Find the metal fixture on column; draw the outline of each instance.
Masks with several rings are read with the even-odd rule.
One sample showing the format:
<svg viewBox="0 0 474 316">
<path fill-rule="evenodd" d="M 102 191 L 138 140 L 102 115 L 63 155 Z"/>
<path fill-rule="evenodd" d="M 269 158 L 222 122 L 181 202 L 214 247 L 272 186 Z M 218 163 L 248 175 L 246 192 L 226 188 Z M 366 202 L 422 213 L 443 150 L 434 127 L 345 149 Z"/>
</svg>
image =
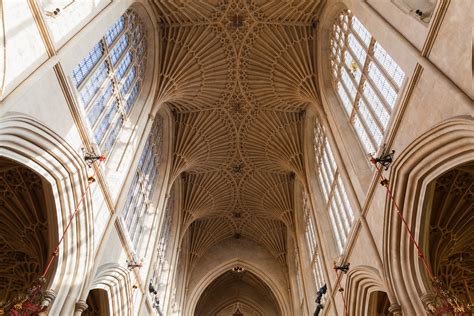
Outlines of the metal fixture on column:
<svg viewBox="0 0 474 316">
<path fill-rule="evenodd" d="M 317 295 L 315 302 L 317 303 L 316 309 L 314 313 L 314 316 L 318 316 L 320 312 L 324 307 L 321 301 L 322 301 L 323 295 L 326 294 L 327 290 L 327 285 L 325 284 L 318 290 Z"/>
</svg>

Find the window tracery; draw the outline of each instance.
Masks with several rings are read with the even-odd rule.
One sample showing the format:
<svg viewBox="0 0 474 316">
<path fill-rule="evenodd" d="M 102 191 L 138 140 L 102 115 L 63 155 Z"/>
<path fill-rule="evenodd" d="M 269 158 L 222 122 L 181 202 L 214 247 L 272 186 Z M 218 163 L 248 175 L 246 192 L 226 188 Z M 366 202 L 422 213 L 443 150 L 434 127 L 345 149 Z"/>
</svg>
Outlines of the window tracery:
<svg viewBox="0 0 474 316">
<path fill-rule="evenodd" d="M 124 121 L 128 117 L 141 89 L 145 65 L 146 49 L 143 23 L 133 10 L 129 10 L 120 17 L 104 36 L 80 62 L 72 71 L 72 79 L 78 91 L 79 102 L 85 110 L 87 119 L 92 130 L 96 141 L 102 152 L 109 152 L 113 147 Z"/>
<path fill-rule="evenodd" d="M 158 172 L 161 160 L 162 126 L 162 119 L 158 115 L 155 120 L 140 157 L 136 171 L 125 202 L 122 218 L 129 233 L 129 237 L 136 249 L 141 242 L 145 229 L 145 223 L 146 215 L 150 207 L 158 176 Z"/>
<path fill-rule="evenodd" d="M 387 129 L 389 120 L 397 100 L 405 75 L 403 71 L 393 59 L 375 39 L 359 20 L 348 11 L 343 11 L 333 25 L 330 40 L 330 63 L 333 86 L 354 129 L 365 150 L 372 153 L 376 152 L 381 144 L 384 135 Z"/>
<path fill-rule="evenodd" d="M 325 208 L 328 212 L 332 228 L 339 252 L 342 252 L 347 241 L 354 219 L 354 217 L 341 176 L 324 128 L 319 117 L 316 117 L 314 124 L 314 145 L 317 175 L 323 195 Z"/>
</svg>

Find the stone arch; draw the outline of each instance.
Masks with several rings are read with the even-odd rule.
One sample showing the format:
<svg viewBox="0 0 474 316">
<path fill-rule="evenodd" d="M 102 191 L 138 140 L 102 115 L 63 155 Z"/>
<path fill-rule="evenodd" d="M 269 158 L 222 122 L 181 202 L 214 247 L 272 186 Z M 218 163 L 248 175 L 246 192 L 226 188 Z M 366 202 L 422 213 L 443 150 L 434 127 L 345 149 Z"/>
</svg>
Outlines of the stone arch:
<svg viewBox="0 0 474 316">
<path fill-rule="evenodd" d="M 57 242 L 56 225 L 56 210 L 52 202 L 53 198 L 50 185 L 47 181 L 31 169 L 13 160 L 0 156 L 0 274 L 0 309 L 9 309 L 18 302 L 21 296 L 25 295 L 32 286 L 41 276 L 49 260 L 52 249 Z M 31 297 L 34 303 L 40 303 L 41 297 Z M 46 277 L 46 283 L 49 284 L 51 277 L 51 272 Z"/>
<path fill-rule="evenodd" d="M 287 316 L 291 315 L 289 303 L 286 302 L 285 295 L 274 281 L 269 277 L 267 273 L 246 260 L 236 258 L 221 263 L 221 264 L 208 272 L 200 281 L 192 293 L 188 297 L 188 303 L 185 309 L 185 315 L 192 315 L 197 305 L 199 299 L 204 291 L 209 285 L 213 281 L 221 275 L 229 270 L 236 265 L 242 266 L 248 271 L 255 275 L 268 285 L 276 299 L 281 312 L 283 316 Z"/>
<path fill-rule="evenodd" d="M 85 164 L 79 154 L 58 135 L 39 122 L 25 115 L 11 114 L 4 117 L 0 122 L 0 156 L 14 161 L 27 167 L 43 178 L 51 187 L 53 198 L 52 204 L 56 210 L 56 220 L 54 232 L 55 237 L 58 241 L 87 186 L 87 173 Z M 93 260 L 93 241 L 92 208 L 90 196 L 86 195 L 85 200 L 72 224 L 67 232 L 51 271 L 50 281 L 47 287 L 50 299 L 55 301 L 50 308 L 51 314 L 72 314 L 76 298 L 81 290 L 80 286 L 87 277 L 87 272 Z"/>
<path fill-rule="evenodd" d="M 103 316 L 110 315 L 109 303 L 108 296 L 106 291 L 102 289 L 94 289 L 90 291 L 86 301 L 87 309 L 81 315 L 88 316 Z"/>
<path fill-rule="evenodd" d="M 159 25 L 152 8 L 151 9 L 150 4 L 136 1 L 135 1 L 127 8 L 134 10 L 141 19 L 142 19 L 145 30 L 146 43 L 147 51 L 146 70 L 143 76 L 144 82 L 140 95 L 136 102 L 137 104 L 140 103 L 147 104 L 151 103 L 151 110 L 150 112 L 153 116 L 157 114 L 161 107 L 161 103 L 155 103 L 155 98 L 154 96 L 159 84 L 159 76 L 156 75 L 159 68 L 159 64 L 160 36 L 158 36 Z M 142 108 L 148 107 L 147 105 Z"/>
<path fill-rule="evenodd" d="M 390 190 L 394 192 L 395 200 L 403 211 L 404 216 L 418 243 L 422 240 L 427 232 L 424 223 L 425 215 L 423 211 L 423 204 L 426 197 L 427 186 L 439 176 L 449 170 L 472 160 L 474 156 L 474 125 L 472 116 L 461 116 L 442 122 L 423 134 L 410 144 L 397 158 L 392 166 L 389 178 L 391 179 Z M 385 210 L 383 252 L 384 264 L 384 274 L 388 281 L 387 287 L 397 300 L 397 304 L 401 305 L 404 313 L 409 314 L 424 314 L 425 310 L 422 301 L 428 293 L 432 293 L 431 282 L 420 261 L 405 229 L 402 228 L 402 224 L 392 204 L 387 200 Z"/>
<path fill-rule="evenodd" d="M 332 86 L 329 58 L 329 53 L 330 49 L 329 44 L 329 39 L 334 21 L 341 12 L 348 9 L 347 5 L 341 1 L 339 1 L 330 6 L 326 6 L 318 22 L 317 29 L 318 52 L 317 56 L 318 58 L 317 62 L 318 74 L 318 83 L 320 88 L 321 100 L 322 104 L 320 105 L 326 104 L 328 108 L 336 108 L 342 110 L 342 106 L 337 98 Z M 344 117 L 340 118 L 335 117 L 337 120 L 342 122 Z M 329 109 L 323 109 L 326 111 Z"/>
<path fill-rule="evenodd" d="M 132 289 L 129 271 L 125 268 L 117 264 L 106 264 L 98 268 L 96 275 L 92 283 L 91 291 L 98 289 L 105 290 L 107 293 L 110 315 L 132 315 Z"/>
<path fill-rule="evenodd" d="M 445 289 L 458 300 L 458 304 L 472 303 L 472 297 L 474 286 L 474 237 L 472 233 L 474 229 L 474 159 L 469 162 L 455 167 L 438 176 L 427 186 L 422 211 L 422 218 L 420 222 L 424 224 L 420 238 L 420 243 L 425 253 L 434 275 L 441 281 Z M 425 305 L 436 303 L 437 299 L 433 294 L 422 299 Z"/>
<path fill-rule="evenodd" d="M 359 266 L 350 270 L 350 271 L 347 275 L 346 287 L 347 305 L 349 309 L 348 311 L 350 315 L 376 315 L 373 311 L 377 309 L 373 305 L 377 303 L 378 299 L 377 294 L 381 293 L 385 294 L 385 286 L 378 270 L 369 266 Z"/>
</svg>

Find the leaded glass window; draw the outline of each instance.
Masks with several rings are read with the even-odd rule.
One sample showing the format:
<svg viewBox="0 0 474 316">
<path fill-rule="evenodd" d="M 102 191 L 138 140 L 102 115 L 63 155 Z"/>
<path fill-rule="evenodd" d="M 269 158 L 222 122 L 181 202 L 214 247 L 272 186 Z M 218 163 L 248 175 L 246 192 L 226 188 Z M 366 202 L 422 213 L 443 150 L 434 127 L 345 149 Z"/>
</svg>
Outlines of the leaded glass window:
<svg viewBox="0 0 474 316">
<path fill-rule="evenodd" d="M 334 87 L 342 105 L 364 148 L 369 153 L 375 153 L 380 146 L 385 133 L 405 76 L 404 72 L 385 50 L 372 36 L 356 17 L 345 11 L 338 17 L 333 25 L 330 40 L 330 64 Z"/>
<path fill-rule="evenodd" d="M 157 290 L 159 299 L 163 301 L 166 288 L 169 282 L 168 278 L 170 274 L 170 264 L 168 254 L 168 248 L 170 244 L 170 237 L 172 228 L 172 224 L 174 205 L 174 190 L 172 189 L 169 197 L 167 203 L 164 215 L 163 224 L 161 225 L 161 229 L 158 241 L 155 264 L 152 278 L 150 282 L 151 282 L 156 290 Z"/>
<path fill-rule="evenodd" d="M 145 220 L 149 211 L 153 195 L 156 186 L 161 157 L 161 147 L 162 121 L 159 116 L 156 118 L 141 155 L 138 164 L 137 169 L 133 177 L 132 183 L 129 189 L 125 203 L 122 218 L 128 231 L 130 239 L 137 250 L 141 242 L 145 232 Z"/>
<path fill-rule="evenodd" d="M 330 145 L 324 128 L 319 117 L 316 117 L 314 125 L 314 148 L 315 152 L 317 176 L 319 181 L 321 190 L 323 195 L 325 208 L 329 214 L 330 221 L 339 252 L 343 251 L 354 220 L 353 214 L 340 173 L 339 169 L 336 163 L 332 149 Z"/>
<path fill-rule="evenodd" d="M 95 140 L 103 153 L 110 151 L 115 143 L 124 121 L 130 113 L 141 89 L 145 64 L 146 48 L 143 24 L 134 11 L 130 10 L 121 16 L 105 35 L 72 71 L 72 79 L 78 91 L 79 97 L 79 102 L 85 109 L 87 120 L 94 134 Z"/>
<path fill-rule="evenodd" d="M 305 233 L 308 257 L 310 263 L 313 276 L 315 283 L 317 289 L 321 288 L 325 283 L 323 273 L 322 265 L 319 251 L 318 246 L 316 240 L 316 228 L 314 224 L 310 205 L 306 194 L 303 190 L 302 196 L 303 202 L 303 212 L 305 221 L 306 229 Z"/>
</svg>

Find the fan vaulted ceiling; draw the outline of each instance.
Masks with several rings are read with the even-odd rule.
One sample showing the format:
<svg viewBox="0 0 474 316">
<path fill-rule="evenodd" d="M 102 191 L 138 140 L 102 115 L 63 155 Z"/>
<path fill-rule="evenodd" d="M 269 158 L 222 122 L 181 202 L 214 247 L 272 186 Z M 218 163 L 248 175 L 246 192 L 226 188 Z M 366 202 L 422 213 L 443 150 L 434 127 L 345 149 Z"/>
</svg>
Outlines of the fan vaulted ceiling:
<svg viewBox="0 0 474 316">
<path fill-rule="evenodd" d="M 286 261 L 286 234 L 293 232 L 294 178 L 302 176 L 304 168 L 302 139 L 304 111 L 308 103 L 318 103 L 314 53 L 314 26 L 323 1 L 254 1 L 240 0 L 218 1 L 166 1 L 154 0 L 161 23 L 162 42 L 160 83 L 158 101 L 165 103 L 171 108 L 175 118 L 175 138 L 172 169 L 172 178 L 181 176 L 183 185 L 182 210 L 184 214 L 183 225 L 191 238 L 190 263 L 194 262 L 210 247 L 227 238 L 247 238 L 264 245 L 282 264 Z"/>
</svg>

